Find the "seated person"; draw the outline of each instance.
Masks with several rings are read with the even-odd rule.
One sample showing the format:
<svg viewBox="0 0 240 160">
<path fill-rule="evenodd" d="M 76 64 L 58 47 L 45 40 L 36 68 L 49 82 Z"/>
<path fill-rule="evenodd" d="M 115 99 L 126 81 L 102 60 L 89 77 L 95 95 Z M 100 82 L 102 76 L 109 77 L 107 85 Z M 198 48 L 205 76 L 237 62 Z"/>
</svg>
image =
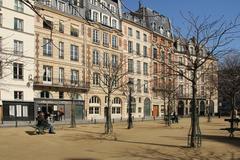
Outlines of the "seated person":
<svg viewBox="0 0 240 160">
<path fill-rule="evenodd" d="M 43 112 L 40 112 L 37 117 L 36 119 L 37 121 L 37 125 L 35 125 L 43 130 L 48 128 L 49 129 L 49 133 L 51 134 L 55 134 L 54 130 L 52 125 L 48 123 L 47 119 L 45 119 L 44 114 Z"/>
</svg>

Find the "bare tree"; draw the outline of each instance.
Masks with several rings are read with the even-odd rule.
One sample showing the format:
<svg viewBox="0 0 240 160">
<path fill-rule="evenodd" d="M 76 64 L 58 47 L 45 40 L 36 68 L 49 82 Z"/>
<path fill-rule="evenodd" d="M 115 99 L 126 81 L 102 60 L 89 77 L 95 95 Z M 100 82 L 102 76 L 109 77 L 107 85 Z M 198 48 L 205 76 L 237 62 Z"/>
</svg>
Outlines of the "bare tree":
<svg viewBox="0 0 240 160">
<path fill-rule="evenodd" d="M 231 120 L 230 128 L 231 128 L 235 127 L 233 125 L 233 112 L 235 107 L 236 109 L 236 97 L 240 92 L 240 55 L 238 54 L 232 54 L 226 56 L 220 65 L 219 70 L 219 82 L 218 80 L 219 91 L 221 94 L 223 96 L 231 100 L 231 112 L 232 112 L 231 116 L 232 122 Z"/>
<path fill-rule="evenodd" d="M 93 70 L 92 77 L 94 83 L 97 84 L 106 95 L 107 97 L 106 117 L 105 128 L 105 134 L 109 134 L 113 132 L 113 129 L 111 117 L 112 110 L 111 109 L 111 99 L 113 94 L 117 91 L 122 91 L 125 87 L 126 89 L 127 81 L 125 77 L 128 73 L 125 69 L 126 67 L 126 63 L 121 57 L 117 56 L 114 59 L 110 60 L 109 55 L 105 54 L 106 57 L 103 58 L 103 63 L 98 67 L 96 71 Z"/>
<path fill-rule="evenodd" d="M 176 34 L 178 43 L 175 44 L 177 49 L 182 45 L 185 61 L 186 59 L 186 63 L 184 64 L 186 72 L 182 75 L 184 78 L 190 82 L 192 90 L 191 106 L 192 110 L 191 117 L 191 122 L 189 143 L 188 143 L 190 147 L 200 147 L 201 143 L 201 134 L 197 112 L 197 103 L 196 99 L 197 93 L 197 82 L 201 77 L 202 75 L 200 71 L 202 66 L 206 63 L 213 58 L 218 56 L 221 57 L 224 51 L 226 51 L 229 43 L 231 43 L 239 32 L 239 25 L 238 17 L 232 21 L 228 23 L 222 18 L 215 20 L 211 20 L 211 17 L 206 17 L 202 18 L 197 16 L 196 17 L 190 13 L 186 16 L 182 15 L 185 22 L 187 26 L 187 32 L 185 35 L 180 29 L 175 29 Z M 175 73 L 180 74 L 178 61 L 175 66 L 176 67 L 168 66 L 167 67 L 172 69 Z"/>
</svg>

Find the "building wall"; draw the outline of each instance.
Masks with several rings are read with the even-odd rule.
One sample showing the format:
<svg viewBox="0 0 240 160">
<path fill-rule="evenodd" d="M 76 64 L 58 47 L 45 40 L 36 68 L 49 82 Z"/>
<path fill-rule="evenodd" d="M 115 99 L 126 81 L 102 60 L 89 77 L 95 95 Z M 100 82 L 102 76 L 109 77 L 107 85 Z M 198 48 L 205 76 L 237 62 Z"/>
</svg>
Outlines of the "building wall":
<svg viewBox="0 0 240 160">
<path fill-rule="evenodd" d="M 14 98 L 14 91 L 23 91 L 23 100 L 19 101 L 28 102 L 33 102 L 33 95 L 32 80 L 34 73 L 34 16 L 33 12 L 27 7 L 23 5 L 23 12 L 17 11 L 14 6 L 15 6 L 15 0 L 10 0 L 5 2 L 4 0 L 1 8 L 2 20 L 2 25 L 0 28 L 0 36 L 2 39 L 2 53 L 0 53 L 3 61 L 8 57 L 11 62 L 11 64 L 3 68 L 3 77 L 0 81 L 1 95 L 1 101 L 12 101 L 16 102 L 10 104 L 20 104 Z M 23 64 L 23 79 L 14 79 L 13 76 L 13 62 Z M 21 56 L 16 56 L 14 52 L 14 40 L 23 41 L 23 52 Z M 18 31 L 14 30 L 14 18 L 22 19 L 24 21 L 23 27 L 23 31 Z"/>
</svg>

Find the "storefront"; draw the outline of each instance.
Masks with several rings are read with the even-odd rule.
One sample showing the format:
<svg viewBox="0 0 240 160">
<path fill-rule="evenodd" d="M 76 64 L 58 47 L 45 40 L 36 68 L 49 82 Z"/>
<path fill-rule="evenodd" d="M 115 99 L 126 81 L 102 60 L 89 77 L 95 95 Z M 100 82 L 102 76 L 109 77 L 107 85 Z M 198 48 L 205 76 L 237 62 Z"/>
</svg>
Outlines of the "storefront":
<svg viewBox="0 0 240 160">
<path fill-rule="evenodd" d="M 15 101 L 14 101 L 2 101 L 3 107 L 3 116 L 2 120 L 5 121 L 33 121 L 34 119 L 34 102 Z"/>
</svg>

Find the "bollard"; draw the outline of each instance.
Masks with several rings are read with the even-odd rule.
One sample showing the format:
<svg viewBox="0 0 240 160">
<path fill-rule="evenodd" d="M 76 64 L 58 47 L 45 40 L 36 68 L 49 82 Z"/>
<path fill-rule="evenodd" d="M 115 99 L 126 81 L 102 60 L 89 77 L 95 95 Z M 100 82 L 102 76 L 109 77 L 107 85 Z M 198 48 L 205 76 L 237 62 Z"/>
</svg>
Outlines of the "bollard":
<svg viewBox="0 0 240 160">
<path fill-rule="evenodd" d="M 142 117 L 142 123 L 144 121 L 144 117 Z"/>
<path fill-rule="evenodd" d="M 94 120 L 94 124 L 96 124 L 97 123 L 95 118 Z"/>
<path fill-rule="evenodd" d="M 91 123 L 93 123 L 93 118 L 91 118 Z"/>
<path fill-rule="evenodd" d="M 120 120 L 121 122 L 122 120 L 122 116 Z"/>
<path fill-rule="evenodd" d="M 112 121 L 113 121 L 114 124 L 114 117 Z"/>
</svg>

